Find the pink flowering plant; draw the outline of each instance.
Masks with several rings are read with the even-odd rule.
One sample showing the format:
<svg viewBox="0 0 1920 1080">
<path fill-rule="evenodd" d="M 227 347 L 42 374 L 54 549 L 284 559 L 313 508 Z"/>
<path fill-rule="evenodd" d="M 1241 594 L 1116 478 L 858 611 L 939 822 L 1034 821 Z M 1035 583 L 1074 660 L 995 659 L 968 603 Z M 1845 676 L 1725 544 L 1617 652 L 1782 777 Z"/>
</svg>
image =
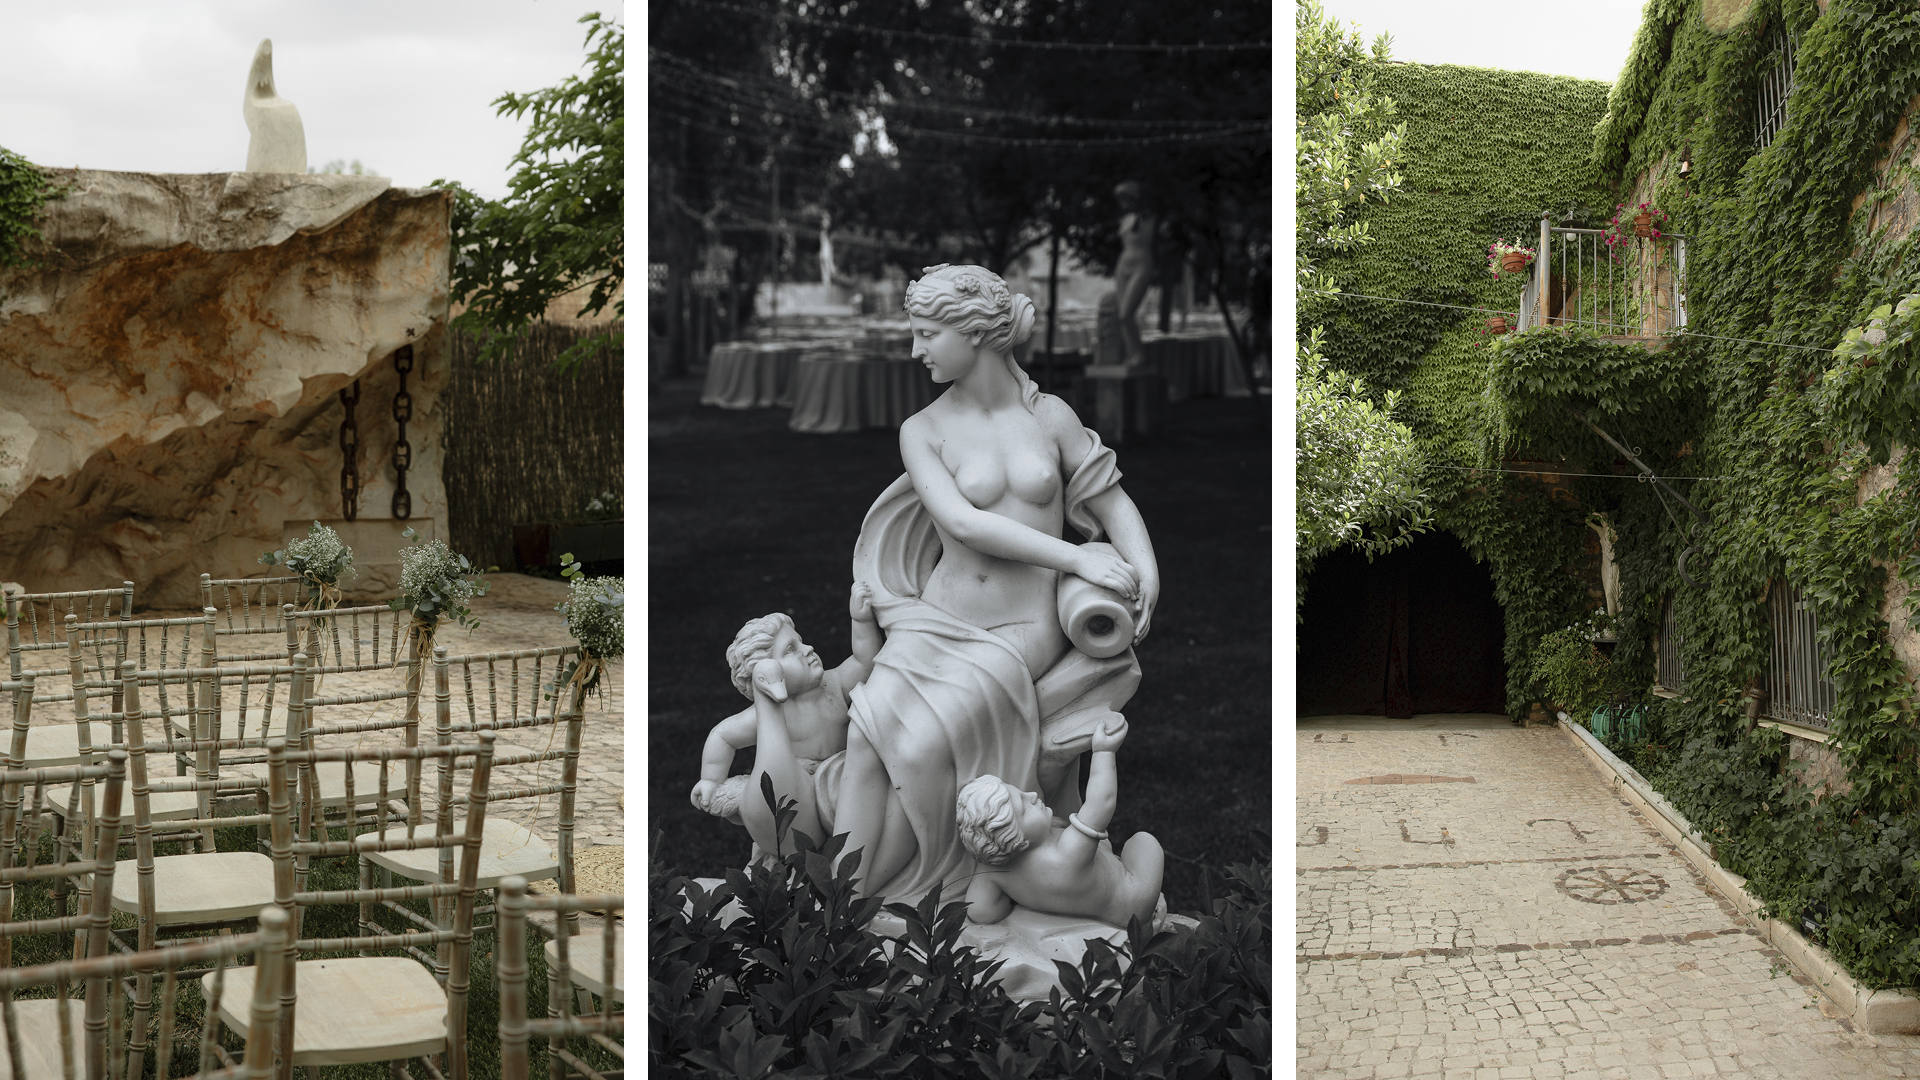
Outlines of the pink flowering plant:
<svg viewBox="0 0 1920 1080">
<path fill-rule="evenodd" d="M 1610 221 L 1603 235 L 1604 242 L 1616 252 L 1637 237 L 1635 221 L 1642 213 L 1650 216 L 1651 238 L 1658 239 L 1664 235 L 1668 221 L 1668 215 L 1647 201 L 1636 204 L 1618 204 L 1615 215 Z"/>
<path fill-rule="evenodd" d="M 1503 258 L 1508 255 L 1523 255 L 1526 259 L 1526 265 L 1530 265 L 1535 256 L 1534 249 L 1518 241 L 1510 242 L 1498 238 L 1488 247 L 1488 268 L 1496 279 L 1501 275 Z"/>
</svg>

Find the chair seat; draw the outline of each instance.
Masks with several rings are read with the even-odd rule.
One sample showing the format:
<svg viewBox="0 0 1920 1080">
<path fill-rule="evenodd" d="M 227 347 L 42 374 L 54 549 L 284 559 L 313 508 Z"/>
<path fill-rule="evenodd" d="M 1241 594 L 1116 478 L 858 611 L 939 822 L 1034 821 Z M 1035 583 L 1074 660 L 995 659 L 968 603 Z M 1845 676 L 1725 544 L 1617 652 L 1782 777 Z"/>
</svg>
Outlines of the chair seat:
<svg viewBox="0 0 1920 1080">
<path fill-rule="evenodd" d="M 569 965 L 574 986 L 584 988 L 601 997 L 609 997 L 616 1003 L 623 1004 L 624 968 L 623 953 L 624 929 L 616 926 L 614 944 L 615 953 L 614 982 L 610 996 L 602 979 L 604 973 L 602 954 L 604 939 L 604 931 L 583 932 L 569 940 Z M 544 954 L 550 972 L 556 971 L 558 963 L 558 940 L 550 940 L 545 943 Z"/>
<path fill-rule="evenodd" d="M 198 816 L 198 799 L 196 791 L 178 792 L 153 792 L 148 795 L 152 821 L 189 819 Z M 70 798 L 70 784 L 57 787 L 49 787 L 46 792 L 47 805 L 54 810 L 63 814 Z M 123 841 L 131 839 L 134 813 L 130 790 L 125 796 L 122 807 Z M 96 805 L 101 795 L 101 787 L 97 784 L 92 792 Z M 90 807 L 82 805 L 82 816 L 90 816 Z"/>
<path fill-rule="evenodd" d="M 259 852 L 220 852 L 156 857 L 154 863 L 155 919 L 162 926 L 241 919 L 257 915 L 260 909 L 275 902 L 272 858 Z M 125 859 L 113 880 L 113 908 L 118 911 L 139 914 L 139 875 Z"/>
<path fill-rule="evenodd" d="M 445 1052 L 447 1041 L 448 1004 L 445 992 L 425 966 L 405 957 L 347 957 L 301 961 L 296 964 L 293 1066 L 314 1066 L 383 1061 Z M 231 1031 L 246 1032 L 256 967 L 229 969 L 218 1017 Z M 210 991 L 211 975 L 202 977 L 203 993 Z"/>
<path fill-rule="evenodd" d="M 22 1060 L 27 1078 L 59 1077 L 64 1076 L 60 1043 L 59 1019 L 55 999 L 48 998 L 15 1002 L 18 1028 L 22 1036 Z M 84 1001 L 76 998 L 64 999 L 69 1019 L 70 1052 L 76 1075 L 86 1075 L 84 1052 Z M 4 1027 L 0 1025 L 0 1080 L 13 1080 Z"/>
<path fill-rule="evenodd" d="M 531 831 L 511 821 L 489 817 L 485 822 L 477 875 L 477 888 L 494 889 L 505 876 L 518 875 L 532 881 L 557 878 L 559 871 L 558 857 L 552 847 Z M 430 850 L 368 852 L 369 861 L 401 876 L 421 881 L 438 881 L 439 852 Z M 405 838 L 407 829 L 403 826 L 388 829 L 384 835 L 389 838 Z M 459 872 L 464 851 L 457 848 L 453 850 L 455 873 Z M 417 835 L 432 835 L 432 827 L 429 823 Z"/>
<path fill-rule="evenodd" d="M 20 767 L 27 769 L 81 764 L 78 725 L 70 723 L 29 727 L 26 740 L 25 759 Z M 112 731 L 110 723 L 93 721 L 88 724 L 91 745 L 97 756 L 112 746 Z M 11 736 L 7 735 L 6 747 L 11 748 Z"/>
</svg>

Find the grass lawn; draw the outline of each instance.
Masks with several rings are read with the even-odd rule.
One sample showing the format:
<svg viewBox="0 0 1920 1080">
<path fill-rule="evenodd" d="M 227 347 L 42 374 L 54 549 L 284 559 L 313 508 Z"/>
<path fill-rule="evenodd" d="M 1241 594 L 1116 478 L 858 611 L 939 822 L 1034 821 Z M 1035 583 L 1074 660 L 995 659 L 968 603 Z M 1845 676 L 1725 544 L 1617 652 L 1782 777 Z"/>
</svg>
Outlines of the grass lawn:
<svg viewBox="0 0 1920 1080">
<path fill-rule="evenodd" d="M 652 388 L 649 401 L 649 584 L 648 793 L 653 862 L 698 876 L 717 876 L 746 861 L 750 845 L 745 830 L 692 808 L 686 795 L 698 778 L 701 747 L 711 725 L 746 704 L 730 682 L 723 652 L 742 622 L 773 611 L 786 611 L 830 668 L 849 655 L 846 603 L 854 542 L 867 507 L 902 470 L 894 431 L 825 436 L 789 432 L 786 409 L 731 411 L 698 406 L 699 382 L 680 378 Z M 1144 681 L 1126 711 L 1131 734 L 1120 754 L 1120 802 L 1111 830 L 1116 849 L 1137 829 L 1152 832 L 1169 852 L 1165 893 L 1173 910 L 1196 910 L 1220 867 L 1269 852 L 1271 757 L 1271 455 L 1265 400 L 1198 399 L 1171 406 L 1163 438 L 1118 450 L 1124 486 L 1147 521 L 1164 584 L 1149 636 L 1137 649 Z M 734 772 L 750 769 L 750 749 L 736 757 Z"/>
</svg>

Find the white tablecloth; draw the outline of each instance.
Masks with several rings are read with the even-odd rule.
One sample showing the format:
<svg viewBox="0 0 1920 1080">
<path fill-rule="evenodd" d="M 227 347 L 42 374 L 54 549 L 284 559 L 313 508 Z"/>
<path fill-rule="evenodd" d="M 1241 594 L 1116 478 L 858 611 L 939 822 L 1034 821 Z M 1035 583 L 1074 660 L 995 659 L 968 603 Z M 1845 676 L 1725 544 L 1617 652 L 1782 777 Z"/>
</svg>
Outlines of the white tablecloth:
<svg viewBox="0 0 1920 1080">
<path fill-rule="evenodd" d="M 806 353 L 797 364 L 793 386 L 793 412 L 789 422 L 790 430 L 813 433 L 843 433 L 869 428 L 898 428 L 904 420 L 932 402 L 942 390 L 923 363 L 906 359 L 877 358 L 873 354 L 823 350 Z"/>
</svg>

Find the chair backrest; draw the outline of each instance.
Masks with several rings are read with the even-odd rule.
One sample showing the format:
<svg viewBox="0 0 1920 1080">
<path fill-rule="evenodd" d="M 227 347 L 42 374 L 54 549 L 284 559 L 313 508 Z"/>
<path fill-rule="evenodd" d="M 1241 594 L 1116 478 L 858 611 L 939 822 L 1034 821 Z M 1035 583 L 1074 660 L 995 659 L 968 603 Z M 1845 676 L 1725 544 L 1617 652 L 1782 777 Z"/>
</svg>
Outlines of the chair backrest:
<svg viewBox="0 0 1920 1080">
<path fill-rule="evenodd" d="M 408 632 L 412 617 L 409 611 L 392 609 L 387 603 L 329 609 L 297 610 L 290 604 L 282 608 L 282 624 L 285 628 L 285 656 L 305 652 L 316 667 L 361 670 L 396 666 L 407 658 Z"/>
<path fill-rule="evenodd" d="M 606 989 L 618 984 L 616 913 L 623 912 L 623 896 L 529 895 L 524 878 L 510 876 L 501 881 L 496 962 L 499 990 L 502 1080 L 529 1080 L 529 1036 L 538 1035 L 547 1038 L 549 1057 L 586 1075 L 590 1067 L 562 1045 L 567 1038 L 588 1037 L 624 1058 L 623 1049 L 611 1040 L 623 1034 L 623 1015 L 616 1011 L 613 994 L 601 994 L 601 1012 L 593 1015 L 575 1015 L 571 1013 L 575 970 L 599 972 L 599 986 Z M 575 919 L 583 912 L 603 912 L 605 931 L 599 937 L 599 955 L 576 959 L 568 945 L 575 938 L 563 932 L 556 937 L 557 958 L 549 974 L 548 1019 L 534 1021 L 528 1016 L 527 915 L 530 910 L 546 910 Z M 554 1075 L 564 1075 L 557 1066 Z"/>
<path fill-rule="evenodd" d="M 521 746 L 495 754 L 495 770 L 532 768 L 518 776 L 506 773 L 494 787 L 492 801 L 536 799 L 535 817 L 544 819 L 544 799 L 554 798 L 560 891 L 573 893 L 573 840 L 585 687 L 578 681 L 562 682 L 565 673 L 582 658 L 578 644 L 497 653 L 450 657 L 443 647 L 435 647 L 436 689 L 436 741 L 443 745 L 470 733 L 488 731 L 517 739 Z M 441 779 L 440 798 L 448 798 L 450 778 Z M 543 763 L 559 761 L 559 768 L 549 773 Z M 563 731 L 558 747 L 554 737 Z"/>
<path fill-rule="evenodd" d="M 11 966 L 11 938 L 24 934 L 74 934 L 76 943 L 75 956 L 106 954 L 110 924 L 112 880 L 115 872 L 128 754 L 114 748 L 102 765 L 0 770 L 0 901 L 0 967 Z M 60 836 L 54 845 L 54 863 L 38 866 L 38 821 L 47 811 L 45 795 L 48 785 L 65 785 L 70 793 L 65 820 L 67 828 L 90 829 L 91 823 L 79 822 L 78 805 L 82 782 L 104 782 L 103 806 L 98 821 L 98 846 L 82 846 L 83 858 L 68 862 L 69 846 Z M 76 878 L 80 895 L 79 914 L 21 921 L 14 920 L 16 882 Z M 17 855 L 24 848 L 24 861 Z"/>
<path fill-rule="evenodd" d="M 294 1047 L 294 1003 L 297 999 L 296 964 L 299 950 L 367 952 L 378 949 L 421 950 L 449 946 L 444 983 L 448 998 L 447 1035 L 448 1076 L 467 1076 L 467 1008 L 478 862 L 488 800 L 494 736 L 481 731 L 473 742 L 445 746 L 318 749 L 290 749 L 284 739 L 268 740 L 268 784 L 276 905 L 291 914 L 294 940 L 289 943 L 281 990 L 280 1046 Z M 389 835 L 384 818 L 385 798 L 378 801 L 375 831 L 338 842 L 317 829 L 313 838 L 302 835 L 309 823 L 293 813 L 294 769 L 340 761 L 350 774 L 358 762 L 380 762 L 380 788 L 387 790 L 388 767 L 394 763 L 435 761 L 448 770 L 462 758 L 472 758 L 464 828 L 455 831 L 450 802 L 440 809 L 433 832 L 411 827 Z M 413 850 L 453 850 L 462 849 L 457 880 L 415 885 L 309 892 L 297 887 L 309 858 Z M 440 924 L 436 929 L 397 933 L 365 933 L 339 938 L 302 938 L 303 906 L 319 904 L 360 904 L 363 909 L 378 902 L 431 899 Z"/>
<path fill-rule="evenodd" d="M 134 583 L 128 580 L 116 588 L 66 592 L 36 593 L 9 593 L 5 599 L 9 676 L 17 681 L 26 669 L 58 666 L 57 653 L 67 648 L 64 639 L 65 616 L 72 615 L 87 623 L 111 618 L 130 619 L 132 615 Z M 41 662 L 41 653 L 57 654 Z"/>
<path fill-rule="evenodd" d="M 278 659 L 278 636 L 283 632 L 283 611 L 304 599 L 309 589 L 306 579 L 297 575 L 250 578 L 215 579 L 209 574 L 201 574 L 202 607 L 221 611 L 214 634 L 221 637 L 257 636 L 264 640 L 250 643 L 250 650 L 229 657 L 241 661 Z"/>
<path fill-rule="evenodd" d="M 268 1080 L 274 1068 L 273 1033 L 279 1010 L 276 996 L 289 933 L 288 916 L 276 907 L 261 910 L 258 933 L 208 938 L 189 944 L 0 971 L 0 1019 L 3 1023 L 12 1078 L 71 1075 L 103 1080 L 126 1053 L 131 1026 L 123 1014 L 123 980 L 129 975 L 162 975 L 164 988 L 157 1043 L 163 1076 L 179 1076 L 167 1068 L 174 1049 L 176 994 L 181 970 L 214 963 L 213 998 L 205 1004 L 205 1016 L 216 1016 L 226 971 L 240 956 L 251 955 L 259 968 L 250 1005 L 244 1057 L 238 1064 L 215 1069 L 218 1058 L 227 1055 L 215 1040 L 218 1023 L 203 1023 L 192 1075 L 197 1080 Z M 83 1050 L 73 1037 L 70 1009 L 56 1005 L 57 1031 L 32 1033 L 21 1024 L 15 995 L 24 988 L 52 987 L 61 1001 L 75 982 L 87 984 Z M 36 1068 L 28 1068 L 28 1045 L 45 1045 L 49 1033 L 57 1039 L 57 1059 L 32 1058 Z"/>
</svg>

